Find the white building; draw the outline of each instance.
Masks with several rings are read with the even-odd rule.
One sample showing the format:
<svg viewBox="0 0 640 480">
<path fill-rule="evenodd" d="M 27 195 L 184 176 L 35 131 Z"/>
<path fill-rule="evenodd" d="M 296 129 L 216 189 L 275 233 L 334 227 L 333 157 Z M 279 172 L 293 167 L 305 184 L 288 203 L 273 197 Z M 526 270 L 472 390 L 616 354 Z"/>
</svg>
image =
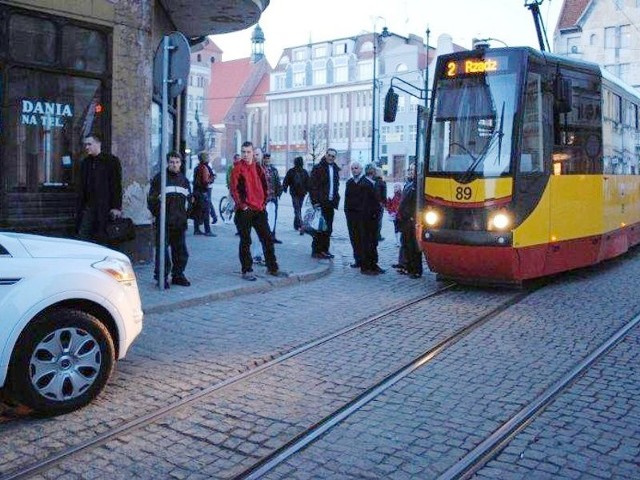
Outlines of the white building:
<svg viewBox="0 0 640 480">
<path fill-rule="evenodd" d="M 415 154 L 416 105 L 425 101 L 401 93 L 398 120 L 393 124 L 382 124 L 382 102 L 392 76 L 396 75 L 422 89 L 424 85 L 423 73 L 427 62 L 427 50 L 422 38 L 412 35 L 407 38 L 385 31 L 381 33 L 368 33 L 351 37 L 286 48 L 271 75 L 270 88 L 267 98 L 269 106 L 269 143 L 274 163 L 283 169 L 290 168 L 296 156 L 304 156 L 309 164 L 318 161 L 328 146 L 338 150 L 337 164 L 344 168 L 351 160 L 372 161 L 372 135 L 376 135 L 373 159 L 378 159 L 389 177 L 401 178 L 411 156 Z M 374 55 L 377 66 L 376 77 L 379 86 L 376 90 L 376 121 L 374 126 L 372 120 L 373 103 Z M 343 176 L 348 175 L 348 169 L 342 169 Z M 377 44 L 374 52 L 374 40 Z"/>
<path fill-rule="evenodd" d="M 640 58 L 637 54 L 640 49 L 640 35 L 637 30 L 640 23 L 640 0 L 565 0 L 561 12 L 554 36 L 554 49 L 555 53 L 589 61 L 599 64 L 628 84 L 636 88 L 640 88 Z"/>
</svg>

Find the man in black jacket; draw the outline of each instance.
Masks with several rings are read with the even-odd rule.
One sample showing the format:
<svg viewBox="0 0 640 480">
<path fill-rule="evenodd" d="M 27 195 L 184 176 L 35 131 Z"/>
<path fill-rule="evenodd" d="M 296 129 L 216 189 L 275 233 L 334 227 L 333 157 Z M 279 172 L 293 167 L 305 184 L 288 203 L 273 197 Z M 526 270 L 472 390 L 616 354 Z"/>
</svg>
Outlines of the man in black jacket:
<svg viewBox="0 0 640 480">
<path fill-rule="evenodd" d="M 320 206 L 323 217 L 326 223 L 326 230 L 318 233 L 313 236 L 312 247 L 312 257 L 317 258 L 332 258 L 335 256 L 329 252 L 334 214 L 334 210 L 338 208 L 340 199 L 339 192 L 339 173 L 340 169 L 335 163 L 337 153 L 335 149 L 329 148 L 321 160 L 312 170 L 310 177 L 310 189 L 309 193 L 313 206 Z"/>
<path fill-rule="evenodd" d="M 353 268 L 361 268 L 362 256 L 363 215 L 363 188 L 361 184 L 363 180 L 363 172 L 361 164 L 357 161 L 353 161 L 350 166 L 352 177 L 347 180 L 345 188 L 345 197 L 344 208 L 349 235 L 353 253 L 354 261 L 350 266 Z"/>
<path fill-rule="evenodd" d="M 416 217 L 416 194 L 415 169 L 415 165 L 410 165 L 407 172 L 407 181 L 404 186 L 398 211 L 398 215 L 401 232 L 401 243 L 404 254 L 406 271 L 410 278 L 417 279 L 421 277 L 423 273 L 422 256 L 416 237 L 415 229 Z"/>
<path fill-rule="evenodd" d="M 164 287 L 169 289 L 168 274 L 171 269 L 172 284 L 188 287 L 190 283 L 184 274 L 189 256 L 186 245 L 185 233 L 187 229 L 187 205 L 191 203 L 192 198 L 189 180 L 180 171 L 182 160 L 181 155 L 177 152 L 170 152 L 167 156 L 166 201 L 165 259 L 165 274 Z M 160 232 L 161 183 L 161 174 L 159 173 L 152 179 L 148 199 L 148 208 L 155 217 L 156 247 L 154 277 L 159 282 Z"/>
<path fill-rule="evenodd" d="M 386 273 L 378 264 L 378 225 L 381 213 L 380 204 L 380 190 L 377 186 L 376 173 L 376 168 L 375 164 L 371 163 L 365 167 L 365 178 L 361 181 L 362 197 L 362 214 L 361 261 L 361 273 L 367 275 L 376 275 Z"/>
<path fill-rule="evenodd" d="M 301 212 L 303 201 L 308 191 L 309 179 L 309 173 L 304 169 L 302 156 L 294 157 L 294 167 L 288 170 L 283 181 L 283 191 L 286 192 L 289 190 L 292 200 L 294 212 L 294 222 L 293 226 L 295 230 L 300 230 L 302 226 L 302 216 Z"/>
<path fill-rule="evenodd" d="M 78 238 L 91 241 L 109 246 L 106 230 L 108 219 L 122 216 L 122 174 L 120 161 L 117 157 L 101 151 L 101 140 L 99 136 L 93 134 L 84 138 L 83 143 L 87 156 L 81 164 L 78 191 L 77 230 Z"/>
</svg>

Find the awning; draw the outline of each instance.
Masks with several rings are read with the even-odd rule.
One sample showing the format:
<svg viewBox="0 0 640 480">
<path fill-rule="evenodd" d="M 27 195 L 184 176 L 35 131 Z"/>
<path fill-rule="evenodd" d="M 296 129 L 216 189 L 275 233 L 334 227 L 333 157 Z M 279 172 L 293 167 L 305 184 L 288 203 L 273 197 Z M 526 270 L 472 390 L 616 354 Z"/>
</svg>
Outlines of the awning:
<svg viewBox="0 0 640 480">
<path fill-rule="evenodd" d="M 222 34 L 242 30 L 256 24 L 259 20 L 262 13 L 269 4 L 271 0 L 159 0 L 178 30 L 189 38 L 199 37 L 214 34 Z"/>
</svg>

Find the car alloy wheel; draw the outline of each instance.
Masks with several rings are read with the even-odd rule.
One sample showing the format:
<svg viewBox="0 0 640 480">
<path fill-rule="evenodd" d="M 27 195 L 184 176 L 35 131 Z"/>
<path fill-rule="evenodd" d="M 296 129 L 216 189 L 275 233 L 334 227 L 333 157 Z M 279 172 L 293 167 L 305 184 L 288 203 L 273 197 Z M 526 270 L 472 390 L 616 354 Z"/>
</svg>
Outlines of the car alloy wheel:
<svg viewBox="0 0 640 480">
<path fill-rule="evenodd" d="M 9 376 L 9 389 L 10 397 L 43 415 L 58 415 L 83 407 L 96 397 L 103 389 L 112 371 L 115 361 L 115 351 L 113 340 L 106 327 L 95 317 L 86 312 L 64 308 L 60 308 L 47 311 L 32 322 L 21 335 L 14 349 Z"/>
</svg>

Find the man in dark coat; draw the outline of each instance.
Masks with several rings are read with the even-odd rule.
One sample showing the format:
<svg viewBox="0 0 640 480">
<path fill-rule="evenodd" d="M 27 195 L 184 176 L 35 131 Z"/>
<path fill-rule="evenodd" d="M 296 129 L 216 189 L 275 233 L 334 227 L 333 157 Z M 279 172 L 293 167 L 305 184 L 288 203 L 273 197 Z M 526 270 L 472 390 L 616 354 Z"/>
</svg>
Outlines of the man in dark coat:
<svg viewBox="0 0 640 480">
<path fill-rule="evenodd" d="M 85 137 L 83 143 L 87 156 L 81 164 L 78 189 L 77 230 L 78 238 L 110 246 L 105 229 L 110 218 L 116 218 L 122 216 L 122 174 L 120 161 L 116 156 L 102 152 L 100 137 L 94 134 Z"/>
<path fill-rule="evenodd" d="M 189 181 L 181 171 L 182 157 L 178 152 L 170 152 L 167 156 L 166 201 L 165 257 L 164 287 L 169 289 L 168 276 L 170 270 L 172 275 L 172 285 L 191 286 L 184 274 L 189 256 L 187 249 L 185 235 L 187 228 L 187 205 L 191 203 L 192 197 Z M 161 174 L 159 173 L 152 179 L 147 201 L 149 209 L 154 216 L 155 222 L 156 245 L 154 277 L 159 282 L 160 236 L 161 179 Z"/>
<path fill-rule="evenodd" d="M 302 226 L 302 207 L 305 196 L 308 192 L 309 182 L 309 173 L 304 169 L 302 156 L 299 156 L 294 158 L 294 167 L 288 170 L 283 181 L 283 191 L 287 192 L 288 189 L 292 199 L 294 214 L 294 221 L 293 226 L 295 230 L 300 230 Z"/>
<path fill-rule="evenodd" d="M 371 163 L 365 167 L 365 178 L 361 181 L 362 193 L 362 215 L 363 221 L 361 242 L 361 273 L 368 275 L 378 275 L 386 272 L 378 264 L 378 224 L 381 213 L 380 208 L 380 192 L 376 185 L 376 168 L 375 164 Z"/>
<path fill-rule="evenodd" d="M 317 258 L 332 258 L 335 256 L 329 252 L 334 214 L 334 210 L 338 208 L 340 199 L 339 192 L 339 173 L 340 169 L 335 163 L 337 153 L 335 149 L 329 148 L 321 160 L 312 170 L 310 177 L 310 188 L 309 193 L 313 206 L 320 206 L 327 228 L 325 231 L 316 233 L 313 237 L 312 246 L 312 257 Z"/>
<path fill-rule="evenodd" d="M 361 268 L 362 256 L 363 211 L 363 188 L 361 184 L 364 178 L 361 164 L 357 161 L 353 161 L 350 166 L 352 176 L 346 181 L 344 208 L 348 230 L 354 258 L 354 263 L 349 265 L 353 268 Z"/>
<path fill-rule="evenodd" d="M 411 165 L 407 172 L 407 181 L 404 186 L 398 211 L 401 233 L 401 243 L 404 254 L 404 264 L 407 274 L 412 278 L 416 279 L 421 277 L 423 272 L 422 255 L 415 234 L 416 197 L 415 166 Z"/>
</svg>

